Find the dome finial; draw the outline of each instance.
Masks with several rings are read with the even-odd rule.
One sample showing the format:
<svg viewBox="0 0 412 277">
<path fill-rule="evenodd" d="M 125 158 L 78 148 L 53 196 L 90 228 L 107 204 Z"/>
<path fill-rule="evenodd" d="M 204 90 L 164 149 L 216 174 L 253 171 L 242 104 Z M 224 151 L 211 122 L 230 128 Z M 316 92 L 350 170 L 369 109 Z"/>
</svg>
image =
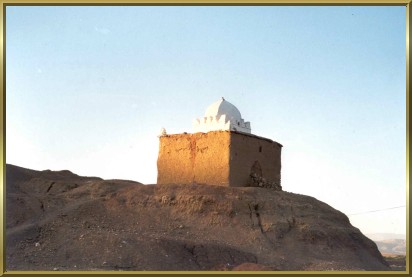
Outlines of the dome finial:
<svg viewBox="0 0 412 277">
<path fill-rule="evenodd" d="M 224 97 L 221 97 L 222 101 L 225 101 Z"/>
<path fill-rule="evenodd" d="M 158 137 L 165 136 L 167 135 L 166 130 L 164 127 L 162 127 L 159 135 L 158 136 Z"/>
</svg>

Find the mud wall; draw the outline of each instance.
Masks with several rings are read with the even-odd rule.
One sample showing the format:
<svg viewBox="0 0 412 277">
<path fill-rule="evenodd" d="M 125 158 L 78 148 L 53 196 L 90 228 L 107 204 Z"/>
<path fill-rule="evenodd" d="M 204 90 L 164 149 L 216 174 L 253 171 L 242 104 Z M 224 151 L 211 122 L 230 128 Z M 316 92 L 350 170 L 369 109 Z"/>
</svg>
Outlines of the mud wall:
<svg viewBox="0 0 412 277">
<path fill-rule="evenodd" d="M 229 152 L 230 132 L 224 131 L 216 131 L 216 132 L 185 134 L 180 134 L 161 136 L 160 139 L 159 153 L 157 163 L 158 169 L 157 184 L 184 184 L 199 183 L 228 186 L 229 184 Z"/>
<path fill-rule="evenodd" d="M 180 134 L 161 136 L 160 139 L 159 154 L 157 163 L 158 169 L 157 184 L 190 184 L 195 183 L 228 186 L 250 186 L 254 182 L 260 183 L 263 180 L 270 185 L 265 187 L 277 187 L 272 184 L 280 184 L 281 158 L 281 150 L 282 146 L 278 143 L 271 140 L 253 135 L 227 131 L 215 131 L 206 133 Z M 251 173 L 255 173 L 255 179 L 251 180 Z"/>
<path fill-rule="evenodd" d="M 231 137 L 230 156 L 230 182 L 231 186 L 249 186 L 251 181 L 251 173 L 254 173 L 260 177 L 263 177 L 267 183 L 274 183 L 280 185 L 281 179 L 281 150 L 282 146 L 278 143 L 265 138 L 260 137 L 253 135 L 237 133 L 232 133 Z"/>
</svg>

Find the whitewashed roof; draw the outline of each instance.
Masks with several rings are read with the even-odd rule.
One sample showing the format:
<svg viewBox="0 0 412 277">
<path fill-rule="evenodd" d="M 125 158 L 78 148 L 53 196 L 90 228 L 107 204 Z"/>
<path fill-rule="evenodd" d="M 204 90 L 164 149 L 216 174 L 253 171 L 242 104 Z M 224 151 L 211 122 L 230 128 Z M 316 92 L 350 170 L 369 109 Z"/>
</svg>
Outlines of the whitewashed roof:
<svg viewBox="0 0 412 277">
<path fill-rule="evenodd" d="M 242 132 L 247 133 L 251 133 L 250 122 L 245 122 L 241 116 L 240 111 L 234 105 L 227 101 L 222 97 L 221 99 L 211 104 L 206 110 L 204 117 L 195 119 L 193 122 L 193 126 L 194 132 L 206 132 L 220 130 L 226 130 Z"/>
<path fill-rule="evenodd" d="M 205 113 L 205 117 L 211 117 L 209 116 L 215 117 L 219 119 L 221 115 L 226 115 L 226 121 L 231 120 L 235 120 L 240 121 L 241 119 L 241 114 L 239 110 L 234 105 L 227 101 L 222 97 L 221 99 L 217 101 L 212 104 L 207 108 Z"/>
</svg>

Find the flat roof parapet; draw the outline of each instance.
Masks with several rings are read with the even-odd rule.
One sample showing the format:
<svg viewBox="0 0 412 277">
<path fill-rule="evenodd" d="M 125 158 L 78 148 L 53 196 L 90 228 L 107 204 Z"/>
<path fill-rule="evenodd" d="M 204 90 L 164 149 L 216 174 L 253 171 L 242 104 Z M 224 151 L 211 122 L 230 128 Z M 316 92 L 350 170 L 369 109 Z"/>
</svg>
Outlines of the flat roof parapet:
<svg viewBox="0 0 412 277">
<path fill-rule="evenodd" d="M 241 132 L 237 131 L 222 130 L 219 130 L 215 131 L 210 131 L 206 133 L 202 132 L 192 133 L 187 133 L 187 132 L 175 134 L 167 134 L 162 136 L 169 137 L 187 135 L 201 134 L 216 133 L 224 133 L 222 132 L 229 133 L 233 133 L 245 136 L 253 137 L 264 140 L 274 143 L 278 144 L 281 147 L 283 147 L 283 145 L 271 139 L 260 136 L 258 136 L 254 134 Z"/>
</svg>

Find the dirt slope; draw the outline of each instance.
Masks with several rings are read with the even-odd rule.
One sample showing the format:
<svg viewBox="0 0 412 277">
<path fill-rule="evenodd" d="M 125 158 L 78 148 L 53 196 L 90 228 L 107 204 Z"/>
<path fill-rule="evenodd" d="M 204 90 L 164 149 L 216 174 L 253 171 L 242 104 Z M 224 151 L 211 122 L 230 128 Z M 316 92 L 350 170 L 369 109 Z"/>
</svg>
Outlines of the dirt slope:
<svg viewBox="0 0 412 277">
<path fill-rule="evenodd" d="M 307 196 L 262 188 L 235 188 L 201 185 L 143 185 L 137 182 L 120 180 L 104 180 L 94 177 L 82 177 L 67 171 L 35 171 L 7 164 L 6 169 L 7 198 L 6 203 L 6 269 L 12 270 L 249 270 L 389 270 L 388 266 L 378 250 L 376 244 L 351 225 L 345 215 L 322 202 Z"/>
</svg>

